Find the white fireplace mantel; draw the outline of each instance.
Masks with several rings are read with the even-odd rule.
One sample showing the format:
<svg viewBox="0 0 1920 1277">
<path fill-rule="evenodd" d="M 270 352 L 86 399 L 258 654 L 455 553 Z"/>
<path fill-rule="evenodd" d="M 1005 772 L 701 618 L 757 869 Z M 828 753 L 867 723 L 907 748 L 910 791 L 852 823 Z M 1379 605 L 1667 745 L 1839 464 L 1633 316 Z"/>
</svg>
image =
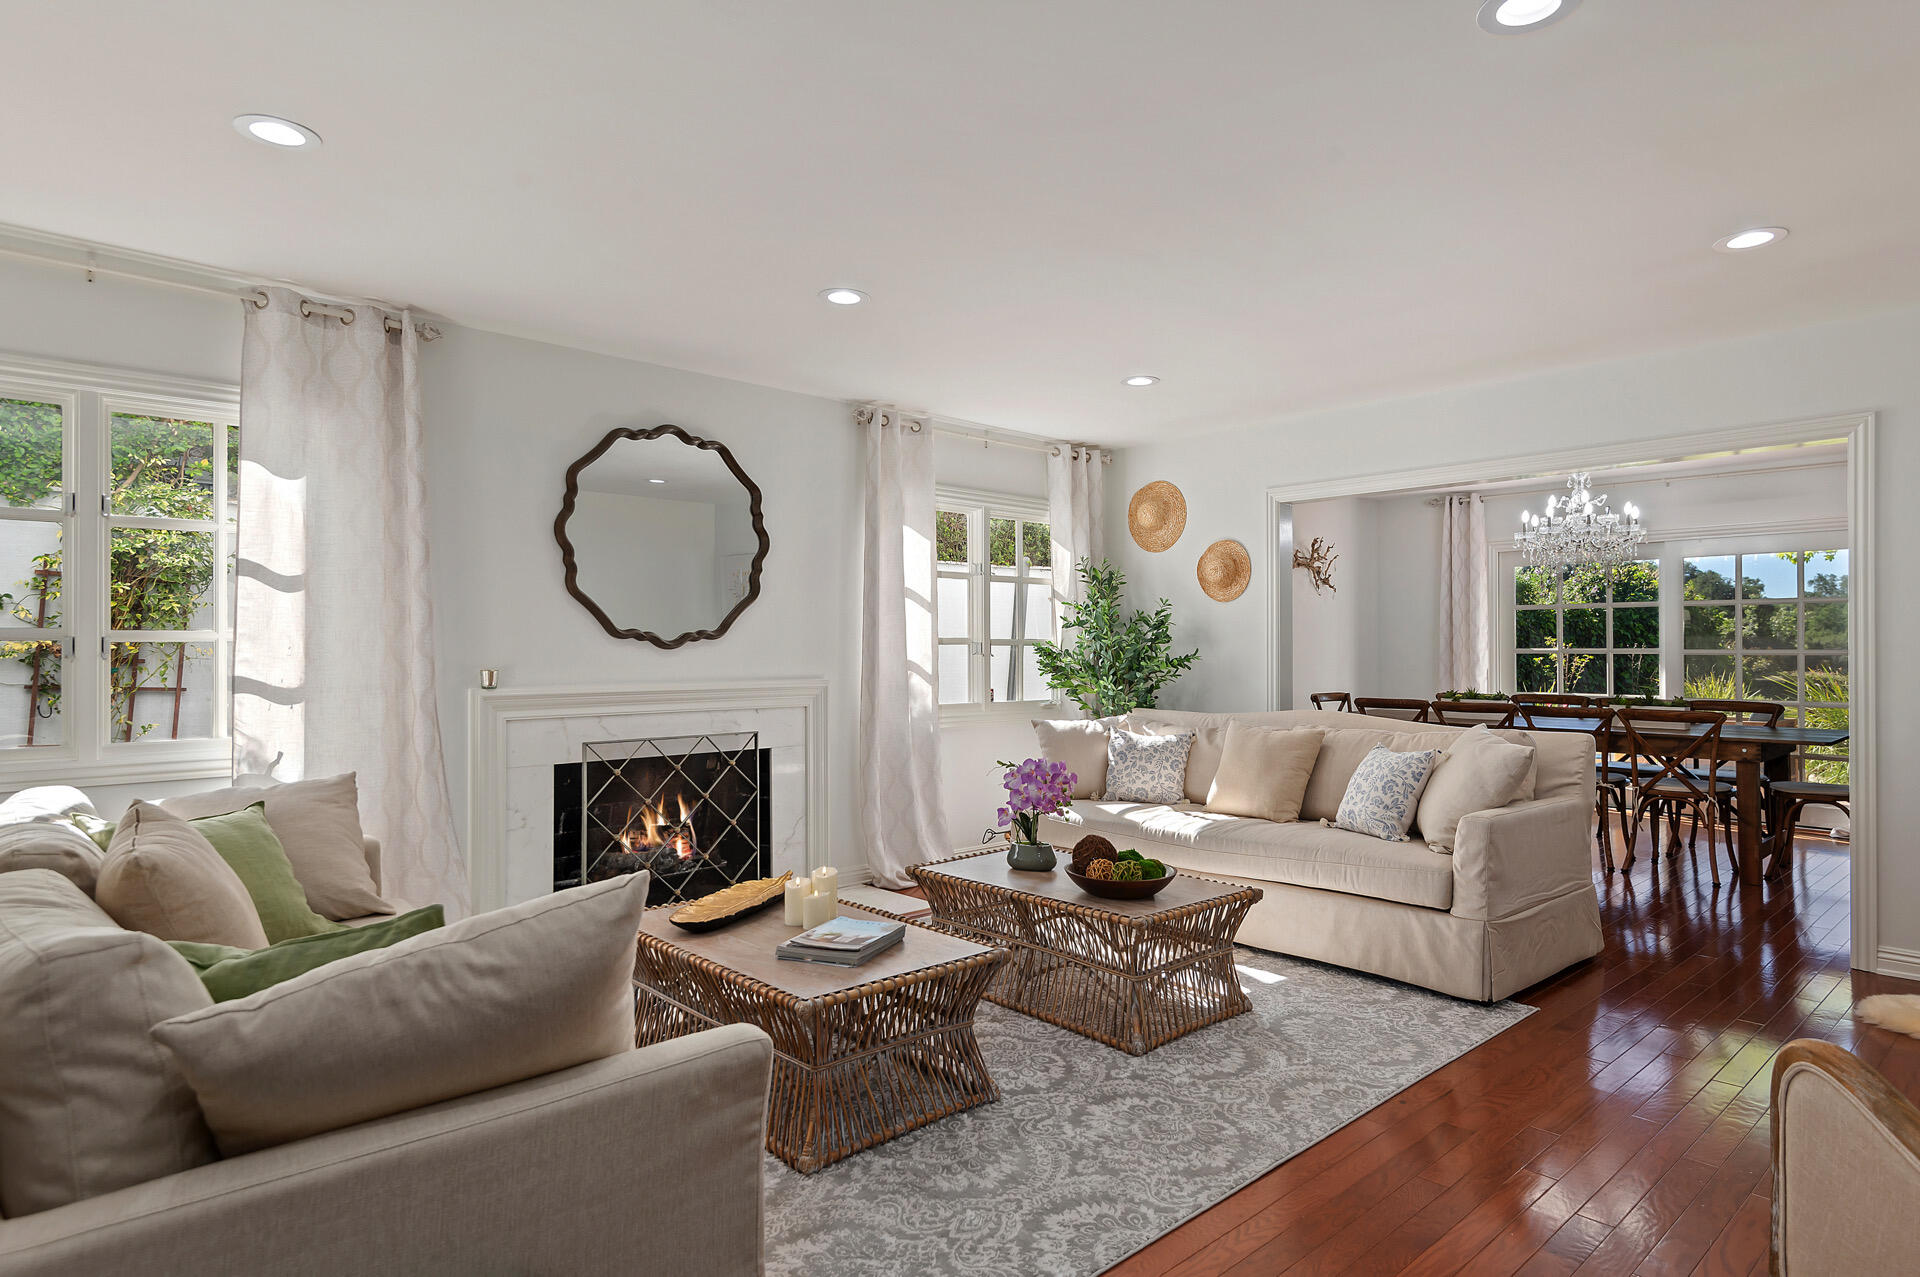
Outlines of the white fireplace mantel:
<svg viewBox="0 0 1920 1277">
<path fill-rule="evenodd" d="M 509 768 L 569 761 L 559 755 L 530 760 L 514 757 L 511 739 L 546 727 L 565 732 L 569 741 L 590 723 L 601 736 L 639 735 L 636 725 L 651 717 L 796 711 L 801 715 L 805 766 L 805 869 L 829 863 L 827 682 L 823 678 L 771 681 L 731 681 L 699 685 L 677 684 L 476 689 L 469 691 L 469 836 L 472 891 L 475 912 L 496 908 L 510 902 L 508 879 L 510 844 Z M 530 844 L 541 831 L 527 831 Z"/>
</svg>

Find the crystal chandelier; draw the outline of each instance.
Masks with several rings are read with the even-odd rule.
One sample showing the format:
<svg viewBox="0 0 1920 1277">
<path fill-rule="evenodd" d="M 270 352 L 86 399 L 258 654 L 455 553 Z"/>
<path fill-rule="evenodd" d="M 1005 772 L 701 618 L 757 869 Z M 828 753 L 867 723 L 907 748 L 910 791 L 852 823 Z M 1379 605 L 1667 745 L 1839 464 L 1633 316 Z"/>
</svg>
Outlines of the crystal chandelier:
<svg viewBox="0 0 1920 1277">
<path fill-rule="evenodd" d="M 1624 515 L 1611 512 L 1606 495 L 1591 492 L 1589 473 L 1573 473 L 1567 480 L 1568 495 L 1548 497 L 1544 516 L 1523 512 L 1515 545 L 1527 566 L 1566 567 L 1589 566 L 1610 567 L 1632 562 L 1646 535 L 1640 521 L 1640 510 L 1630 502 L 1623 505 Z"/>
</svg>

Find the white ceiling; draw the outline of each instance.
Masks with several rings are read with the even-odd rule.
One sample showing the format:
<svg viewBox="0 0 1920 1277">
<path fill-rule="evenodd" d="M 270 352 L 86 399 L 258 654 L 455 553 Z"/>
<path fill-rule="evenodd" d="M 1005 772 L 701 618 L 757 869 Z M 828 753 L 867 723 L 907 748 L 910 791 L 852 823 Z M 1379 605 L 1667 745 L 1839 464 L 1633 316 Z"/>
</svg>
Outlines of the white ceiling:
<svg viewBox="0 0 1920 1277">
<path fill-rule="evenodd" d="M 0 131 L 0 221 L 423 307 L 461 322 L 829 396 L 884 399 L 1007 428 L 1121 443 L 1268 418 L 1290 410 L 1727 337 L 1920 301 L 1913 209 L 1920 204 L 1920 5 L 1903 0 L 1598 0 L 1539 32 L 1491 37 L 1475 25 L 1476 0 L 1059 0 L 873 1 L 659 0 L 648 3 L 120 3 L 6 6 L 6 124 Z M 237 136 L 228 120 L 243 112 L 279 113 L 314 127 L 327 143 L 314 153 L 280 152 Z M 1742 257 L 1709 251 L 1716 237 L 1753 223 L 1792 227 L 1784 245 Z M 832 308 L 816 292 L 841 283 L 869 291 L 869 305 Z M 1135 371 L 1165 378 L 1145 392 L 1118 384 Z"/>
</svg>

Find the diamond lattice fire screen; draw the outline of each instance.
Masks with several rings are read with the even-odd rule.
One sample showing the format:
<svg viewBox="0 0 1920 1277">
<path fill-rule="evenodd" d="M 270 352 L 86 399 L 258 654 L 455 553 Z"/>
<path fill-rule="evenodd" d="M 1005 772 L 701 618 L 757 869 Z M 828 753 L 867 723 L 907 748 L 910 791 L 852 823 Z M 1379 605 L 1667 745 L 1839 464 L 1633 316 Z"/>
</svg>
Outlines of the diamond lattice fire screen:
<svg viewBox="0 0 1920 1277">
<path fill-rule="evenodd" d="M 649 903 L 664 903 L 696 898 L 743 880 L 767 876 L 770 819 L 767 751 L 760 749 L 756 732 L 587 743 L 582 763 L 555 767 L 555 889 L 645 870 L 652 874 Z"/>
</svg>

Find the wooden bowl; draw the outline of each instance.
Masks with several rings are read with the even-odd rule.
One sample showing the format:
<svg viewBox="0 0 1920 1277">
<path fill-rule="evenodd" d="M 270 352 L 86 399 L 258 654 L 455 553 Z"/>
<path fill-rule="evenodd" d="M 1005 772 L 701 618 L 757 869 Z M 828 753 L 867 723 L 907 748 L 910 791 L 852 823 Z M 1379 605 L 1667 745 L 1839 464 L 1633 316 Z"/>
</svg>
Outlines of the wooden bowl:
<svg viewBox="0 0 1920 1277">
<path fill-rule="evenodd" d="M 1077 886 L 1091 894 L 1102 898 L 1129 900 L 1150 898 L 1155 895 L 1174 879 L 1177 871 L 1168 865 L 1166 875 L 1158 879 L 1125 881 L 1095 879 L 1083 876 L 1068 868 L 1067 875 Z"/>
</svg>

